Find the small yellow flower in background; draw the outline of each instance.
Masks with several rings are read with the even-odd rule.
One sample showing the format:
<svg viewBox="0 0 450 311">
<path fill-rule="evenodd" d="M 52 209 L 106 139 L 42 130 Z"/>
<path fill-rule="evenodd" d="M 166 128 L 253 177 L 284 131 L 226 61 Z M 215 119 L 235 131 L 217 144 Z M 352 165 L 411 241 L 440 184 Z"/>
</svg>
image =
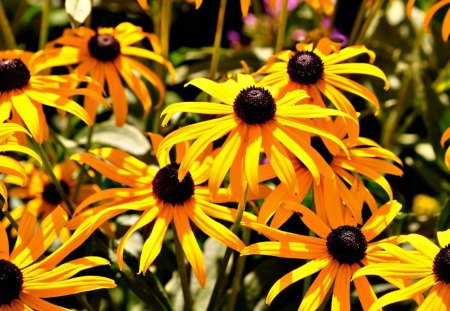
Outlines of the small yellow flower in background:
<svg viewBox="0 0 450 311">
<path fill-rule="evenodd" d="M 347 74 L 364 74 L 377 77 L 385 81 L 385 89 L 388 89 L 389 85 L 385 74 L 377 67 L 371 64 L 362 63 L 342 63 L 349 59 L 362 54 L 367 54 L 370 58 L 370 63 L 375 61 L 375 53 L 363 46 L 350 46 L 340 50 L 340 44 L 323 37 L 314 48 L 312 43 L 308 44 L 298 43 L 295 52 L 287 50 L 279 52 L 270 58 L 267 64 L 257 71 L 257 74 L 267 74 L 257 83 L 261 85 L 270 85 L 280 87 L 282 92 L 288 92 L 298 89 L 304 89 L 310 97 L 311 103 L 326 107 L 321 94 L 330 100 L 336 108 L 356 118 L 356 112 L 350 101 L 342 94 L 340 90 L 355 94 L 374 104 L 378 114 L 379 104 L 377 97 L 368 89 L 362 85 L 342 75 Z M 359 132 L 359 126 L 349 122 L 349 134 L 357 136 Z"/>
<path fill-rule="evenodd" d="M 311 172 L 316 182 L 320 181 L 320 175 L 329 176 L 334 174 L 325 161 L 315 149 L 310 146 L 309 139 L 311 135 L 322 137 L 334 145 L 346 149 L 345 145 L 337 138 L 321 128 L 315 126 L 310 119 L 321 118 L 327 119 L 331 116 L 349 116 L 339 111 L 308 104 L 296 105 L 300 101 L 305 100 L 308 96 L 301 89 L 278 98 L 278 88 L 257 86 L 252 76 L 248 75 L 238 74 L 237 81 L 230 79 L 220 84 L 205 78 L 195 79 L 188 83 L 197 87 L 213 97 L 221 101 L 221 103 L 204 102 L 187 102 L 172 104 L 163 111 L 163 126 L 167 124 L 171 117 L 178 112 L 187 112 L 213 115 L 218 117 L 181 128 L 167 135 L 159 147 L 158 154 L 165 154 L 176 144 L 184 141 L 195 140 L 180 163 L 179 178 L 183 178 L 191 166 L 208 144 L 226 135 L 226 140 L 214 160 L 208 182 L 212 195 L 216 193 L 230 169 L 230 187 L 241 203 L 245 186 L 248 183 L 250 193 L 257 194 L 259 177 L 258 169 L 261 150 L 262 147 L 279 179 L 293 189 L 294 193 L 299 193 L 299 190 L 294 167 L 288 156 L 288 151 L 294 154 Z M 349 119 L 348 123 L 357 123 L 355 119 Z"/>
<path fill-rule="evenodd" d="M 88 89 L 94 90 L 101 93 L 105 84 L 110 95 L 117 125 L 122 126 L 126 121 L 128 113 L 128 104 L 122 79 L 137 97 L 143 108 L 145 115 L 150 112 L 152 105 L 151 96 L 143 80 L 147 81 L 159 91 L 159 98 L 157 106 L 161 105 L 165 97 L 165 88 L 164 84 L 157 75 L 142 63 L 134 59 L 134 57 L 142 58 L 158 62 L 167 68 L 172 77 L 176 76 L 172 64 L 161 56 L 158 40 L 153 34 L 143 32 L 142 28 L 126 22 L 120 24 L 114 28 L 106 27 L 99 27 L 96 31 L 86 27 L 80 27 L 76 29 L 65 29 L 63 36 L 51 42 L 48 46 L 63 46 L 61 47 L 50 47 L 44 50 L 41 55 L 44 59 L 40 69 L 59 66 L 78 65 L 72 72 L 76 75 L 89 75 L 93 78 L 94 82 L 88 84 Z M 95 99 L 86 98 L 84 105 L 91 119 L 95 119 L 98 103 Z M 133 45 L 147 38 L 155 51 L 150 51 Z"/>
<path fill-rule="evenodd" d="M 144 243 L 140 259 L 139 272 L 144 274 L 161 251 L 163 241 L 170 224 L 172 223 L 188 261 L 191 265 L 201 287 L 205 287 L 206 277 L 206 271 L 202 253 L 194 234 L 190 222 L 206 234 L 233 249 L 239 251 L 245 247 L 241 240 L 226 227 L 212 218 L 231 220 L 233 212 L 226 207 L 215 204 L 210 201 L 210 194 L 207 187 L 201 186 L 208 178 L 211 159 L 205 154 L 193 166 L 180 182 L 178 178 L 179 162 L 183 156 L 186 148 L 180 143 L 177 147 L 177 162 L 171 162 L 168 156 L 159 158 L 160 169 L 155 166 L 150 166 L 124 152 L 110 148 L 93 149 L 88 153 L 84 153 L 72 156 L 72 159 L 89 165 L 107 178 L 126 185 L 126 188 L 114 188 L 105 190 L 91 196 L 79 205 L 69 226 L 77 229 L 71 239 L 83 240 L 104 222 L 118 215 L 131 211 L 141 212 L 140 217 L 130 228 L 121 239 L 117 251 L 118 265 L 122 268 L 124 264 L 123 253 L 125 245 L 131 235 L 139 229 L 149 224 L 153 224 L 152 231 Z M 150 134 L 155 151 L 163 138 L 160 135 Z M 226 198 L 224 188 L 221 196 Z"/>
<path fill-rule="evenodd" d="M 423 24 L 423 31 L 428 32 L 430 22 L 436 13 L 443 8 L 447 6 L 447 11 L 444 18 L 442 26 L 442 38 L 444 42 L 447 42 L 450 35 L 450 0 L 439 0 L 441 1 L 436 1 L 426 13 L 425 18 Z M 406 9 L 408 17 L 411 18 L 413 8 L 416 0 L 408 0 L 407 5 L 407 9 Z"/>
<path fill-rule="evenodd" d="M 421 235 L 413 234 L 404 237 L 404 241 L 410 243 L 419 253 L 408 251 L 394 245 L 381 246 L 397 257 L 402 262 L 393 264 L 376 264 L 362 268 L 354 276 L 356 281 L 360 276 L 371 275 L 377 275 L 385 278 L 390 277 L 409 279 L 419 279 L 414 284 L 408 287 L 391 292 L 378 299 L 369 309 L 371 311 L 377 310 L 387 305 L 412 298 L 416 295 L 422 294 L 431 288 L 425 299 L 419 306 L 418 311 L 439 310 L 450 310 L 450 228 L 449 230 L 437 232 L 437 236 L 440 247 Z"/>
<path fill-rule="evenodd" d="M 326 224 L 315 214 L 307 208 L 298 204 L 291 204 L 289 208 L 296 212 L 309 229 L 316 233 L 318 237 L 303 236 L 278 230 L 244 219 L 242 224 L 263 234 L 273 241 L 261 242 L 248 246 L 241 251 L 241 255 L 252 255 L 259 254 L 286 258 L 309 259 L 310 261 L 285 275 L 274 284 L 267 295 L 266 303 L 270 304 L 279 293 L 292 284 L 319 271 L 319 273 L 302 300 L 298 310 L 316 310 L 321 305 L 334 283 L 332 291 L 332 310 L 350 310 L 350 282 L 354 273 L 364 266 L 379 262 L 398 262 L 397 258 L 381 250 L 378 244 L 383 243 L 395 243 L 395 237 L 391 237 L 386 240 L 371 242 L 390 224 L 402 206 L 396 201 L 391 201 L 380 207 L 362 226 L 358 226 L 355 220 L 347 210 L 339 217 L 340 225 L 336 227 L 331 227 Z M 376 296 L 366 278 L 358 278 L 353 281 L 360 301 L 365 311 L 375 301 Z M 403 286 L 403 282 L 390 279 L 390 281 Z"/>
<path fill-rule="evenodd" d="M 65 224 L 68 217 L 59 206 L 43 220 L 40 226 L 36 228 L 36 219 L 31 213 L 25 212 L 19 225 L 17 240 L 11 252 L 7 235 L 4 228 L 0 226 L 0 311 L 17 310 L 68 310 L 44 300 L 45 298 L 60 297 L 99 289 L 116 287 L 114 281 L 108 278 L 97 276 L 72 276 L 86 269 L 109 264 L 108 260 L 98 257 L 90 256 L 74 260 L 58 265 L 69 253 L 66 249 L 67 245 L 61 246 L 50 255 L 43 259 L 39 259 L 54 242 L 58 234 Z"/>
<path fill-rule="evenodd" d="M 96 101 L 106 103 L 99 93 L 86 89 L 77 89 L 60 87 L 63 84 L 78 83 L 86 80 L 81 76 L 65 75 L 51 76 L 37 75 L 39 64 L 38 57 L 34 57 L 32 53 L 19 50 L 11 50 L 9 51 L 0 51 L 0 122 L 10 119 L 14 122 L 19 123 L 23 122 L 35 140 L 40 144 L 48 135 L 48 128 L 42 105 L 50 106 L 73 114 L 80 118 L 88 125 L 92 125 L 92 120 L 84 109 L 75 102 L 69 99 L 68 97 L 79 95 L 83 95 Z"/>
<path fill-rule="evenodd" d="M 40 163 L 41 163 L 40 157 L 32 150 L 23 144 L 22 145 L 14 134 L 16 133 L 25 133 L 30 134 L 21 126 L 14 123 L 0 123 L 0 152 L 20 152 L 30 156 Z M 0 173 L 8 175 L 5 181 L 6 182 L 24 187 L 28 181 L 26 172 L 23 166 L 16 160 L 8 156 L 0 155 Z M 5 211 L 8 207 L 8 193 L 3 180 L 0 183 L 0 194 L 3 199 L 3 205 L 2 210 Z"/>
<path fill-rule="evenodd" d="M 432 216 L 439 215 L 439 214 L 441 210 L 441 206 L 438 200 L 428 195 L 424 194 L 418 194 L 413 197 L 412 208 L 413 212 L 418 215 L 423 215 Z"/>
<path fill-rule="evenodd" d="M 447 141 L 450 140 L 450 127 L 448 127 L 443 134 L 440 142 L 442 146 L 443 147 L 444 147 Z M 444 161 L 448 169 L 450 170 L 450 145 L 445 152 Z"/>
<path fill-rule="evenodd" d="M 348 154 L 339 148 L 329 148 L 319 136 L 313 136 L 310 140 L 311 147 L 315 149 L 329 165 L 335 174 L 333 178 L 321 178 L 318 184 L 314 183 L 314 179 L 310 171 L 297 159 L 291 157 L 296 171 L 296 175 L 300 190 L 298 198 L 292 197 L 292 190 L 284 184 L 279 184 L 265 200 L 258 214 L 258 222 L 266 224 L 272 215 L 271 227 L 279 228 L 294 212 L 283 207 L 284 203 L 290 200 L 292 201 L 301 202 L 309 190 L 312 188 L 316 211 L 319 217 L 326 223 L 333 226 L 339 218 L 335 213 L 341 213 L 342 205 L 345 201 L 345 208 L 349 208 L 358 223 L 362 223 L 362 201 L 366 202 L 373 214 L 377 208 L 376 200 L 361 180 L 362 176 L 377 183 L 388 195 L 391 201 L 393 197 L 393 192 L 388 182 L 383 175 L 388 174 L 399 176 L 403 174 L 402 170 L 389 161 L 402 165 L 401 160 L 392 152 L 383 148 L 375 142 L 365 137 L 358 137 L 355 141 L 345 138 L 346 131 L 345 124 L 342 119 L 338 118 L 326 128 L 334 135 L 342 140 L 348 150 Z M 266 169 L 265 175 L 269 178 L 273 178 L 275 174 L 269 173 L 270 169 Z"/>
</svg>

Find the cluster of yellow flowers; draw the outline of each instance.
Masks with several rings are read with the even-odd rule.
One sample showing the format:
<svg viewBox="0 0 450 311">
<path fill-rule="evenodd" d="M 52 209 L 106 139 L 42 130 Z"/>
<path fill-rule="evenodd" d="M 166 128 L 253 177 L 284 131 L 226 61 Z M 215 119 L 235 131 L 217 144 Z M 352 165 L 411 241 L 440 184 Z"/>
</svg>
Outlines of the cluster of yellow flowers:
<svg viewBox="0 0 450 311">
<path fill-rule="evenodd" d="M 0 310 L 64 310 L 44 299 L 115 286 L 113 279 L 97 276 L 74 276 L 81 270 L 110 263 L 105 259 L 89 256 L 58 264 L 100 228 L 107 236 L 114 237 L 114 227 L 110 220 L 127 212 L 139 213 L 139 217 L 120 239 L 117 249 L 117 265 L 123 269 L 125 244 L 136 231 L 151 224 L 151 229 L 142 247 L 138 273 L 145 274 L 160 253 L 167 231 L 172 229 L 179 242 L 200 286 L 204 288 L 207 274 L 201 249 L 194 234 L 193 226 L 242 255 L 267 255 L 308 261 L 275 282 L 265 300 L 269 305 L 280 292 L 293 283 L 318 273 L 300 303 L 299 310 L 316 310 L 331 291 L 332 310 L 350 310 L 350 285 L 352 281 L 364 310 L 378 310 L 385 305 L 414 298 L 422 310 L 443 310 L 450 307 L 450 230 L 437 232 L 440 248 L 421 235 L 413 234 L 376 239 L 393 220 L 401 209 L 384 174 L 402 176 L 401 159 L 369 138 L 360 136 L 359 115 L 343 92 L 354 94 L 373 104 L 376 114 L 380 109 L 377 97 L 371 90 L 347 77 L 351 73 L 380 78 L 388 90 L 389 84 L 385 74 L 374 65 L 375 53 L 362 45 L 345 47 L 325 37 L 314 44 L 297 44 L 295 51 L 285 50 L 270 57 L 265 65 L 253 73 L 240 73 L 221 82 L 199 77 L 187 83 L 205 92 L 210 100 L 175 103 L 166 107 L 161 114 L 163 126 L 176 121 L 176 113 L 204 114 L 202 121 L 176 129 L 164 137 L 157 133 L 148 133 L 158 165 L 151 165 L 121 150 L 105 147 L 71 155 L 45 173 L 30 163 L 24 166 L 9 155 L 0 155 L 0 172 L 7 175 L 4 182 L 20 186 L 8 190 L 4 183 L 0 182 L 0 193 L 4 201 L 3 210 L 8 216 L 0 227 Z M 116 27 L 93 30 L 86 27 L 66 30 L 63 36 L 49 43 L 46 49 L 35 53 L 18 50 L 0 51 L 0 151 L 25 153 L 37 163 L 51 167 L 41 145 L 51 136 L 43 106 L 49 106 L 76 116 L 89 126 L 94 126 L 99 103 L 108 106 L 104 95 L 109 94 L 117 126 L 127 123 L 128 107 L 125 85 L 136 95 L 146 115 L 152 111 L 152 96 L 145 82 L 152 84 L 158 92 L 156 106 L 162 106 L 165 96 L 165 81 L 136 58 L 148 59 L 164 66 L 173 79 L 176 73 L 170 62 L 162 56 L 157 38 L 131 23 L 121 23 Z M 378 275 L 398 289 L 377 299 L 366 275 Z M 88 167 L 121 186 L 102 189 L 96 184 L 79 182 L 83 174 L 94 176 Z M 268 241 L 247 245 L 237 236 L 237 224 L 264 235 Z M 307 236 L 280 230 L 291 217 L 298 217 L 313 233 Z M 388 201 L 379 204 L 363 180 L 371 180 L 385 192 Z M 25 204 L 8 212 L 8 194 L 26 200 Z M 7 228 L 17 222 L 16 242 L 11 252 Z M 72 69 L 67 75 L 48 75 L 50 68 L 65 66 Z M 41 257 L 58 237 L 61 243 L 57 250 L 45 257 Z M 347 61 L 362 54 L 368 55 L 369 63 Z M 253 212 L 244 210 L 248 202 L 262 203 Z M 151 44 L 152 51 L 134 45 L 145 39 Z M 313 207 L 305 206 L 307 193 L 313 193 Z M 84 96 L 84 109 L 70 97 Z M 450 138 L 449 128 L 442 136 L 442 145 Z M 400 246 L 407 242 L 415 248 L 409 251 Z M 242 1 L 243 11 L 248 12 L 249 1 Z M 447 149 L 445 160 L 450 169 L 450 153 Z M 223 222 L 235 223 L 230 230 Z M 231 203 L 235 208 L 226 207 L 223 203 Z M 431 288 L 425 298 L 421 295 Z M 76 163 L 84 165 L 80 171 Z"/>
</svg>

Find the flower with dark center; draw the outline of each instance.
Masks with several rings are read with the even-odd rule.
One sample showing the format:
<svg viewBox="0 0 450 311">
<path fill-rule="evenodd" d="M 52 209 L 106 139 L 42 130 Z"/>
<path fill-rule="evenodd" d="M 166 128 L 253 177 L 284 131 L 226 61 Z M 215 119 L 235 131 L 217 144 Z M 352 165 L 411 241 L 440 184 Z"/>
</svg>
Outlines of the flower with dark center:
<svg viewBox="0 0 450 311">
<path fill-rule="evenodd" d="M 234 101 L 233 107 L 235 114 L 247 124 L 262 124 L 269 120 L 273 119 L 276 112 L 276 104 L 274 99 L 270 92 L 262 87 L 251 86 L 242 90 L 236 97 Z"/>
<path fill-rule="evenodd" d="M 313 52 L 307 51 L 297 51 L 289 60 L 287 67 L 287 72 L 291 80 L 300 84 L 306 84 L 304 85 L 314 84 L 322 78 L 324 70 L 324 65 L 322 59 L 317 55 Z"/>
<path fill-rule="evenodd" d="M 441 281 L 446 282 L 446 284 L 450 284 L 450 244 L 445 247 L 441 249 L 437 255 L 435 257 L 433 263 L 433 271 L 438 280 Z"/>
<path fill-rule="evenodd" d="M 165 203 L 169 203 L 174 206 L 177 204 L 182 204 L 193 196 L 195 187 L 194 182 L 189 172 L 186 175 L 181 182 L 178 179 L 179 164 L 173 163 L 160 169 L 153 179 L 152 183 L 153 189 L 153 193 L 161 200 Z"/>
<path fill-rule="evenodd" d="M 20 58 L 13 59 L 3 59 L 0 63 L 0 94 L 9 91 L 22 88 L 29 84 L 30 77 L 30 71 Z"/>
<path fill-rule="evenodd" d="M 42 195 L 43 200 L 53 205 L 57 205 L 62 201 L 62 197 L 61 196 L 57 190 L 56 186 L 52 183 L 48 183 L 50 184 L 45 185 Z M 67 183 L 61 180 L 60 181 L 61 187 L 62 187 L 65 193 L 65 194 L 69 194 L 70 190 L 70 189 Z"/>
<path fill-rule="evenodd" d="M 108 34 L 98 35 L 98 34 L 90 38 L 88 42 L 88 48 L 91 55 L 100 61 L 106 62 L 114 60 L 120 53 L 120 43 L 112 36 Z"/>
<path fill-rule="evenodd" d="M 0 307 L 5 304 L 10 305 L 14 300 L 18 298 L 23 284 L 23 276 L 21 270 L 14 264 L 9 261 L 0 258 Z"/>
<path fill-rule="evenodd" d="M 333 154 L 331 154 L 326 146 L 323 141 L 321 137 L 317 136 L 312 136 L 311 139 L 310 143 L 313 148 L 322 156 L 325 161 L 329 164 L 333 161 Z"/>
<path fill-rule="evenodd" d="M 359 228 L 352 226 L 344 225 L 339 227 L 332 230 L 331 233 L 327 236 L 327 240 L 326 244 L 329 254 L 341 264 L 351 264 L 356 263 L 363 259 L 366 255 L 367 246 L 367 242 L 365 237 Z"/>
</svg>

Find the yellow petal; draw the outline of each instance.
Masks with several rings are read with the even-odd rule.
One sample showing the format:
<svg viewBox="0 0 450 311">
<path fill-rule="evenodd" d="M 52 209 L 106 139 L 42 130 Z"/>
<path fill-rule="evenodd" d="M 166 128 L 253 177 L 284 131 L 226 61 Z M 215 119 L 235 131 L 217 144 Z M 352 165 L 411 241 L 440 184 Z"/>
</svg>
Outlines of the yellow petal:
<svg viewBox="0 0 450 311">
<path fill-rule="evenodd" d="M 333 290 L 332 299 L 331 310 L 334 311 L 346 310 L 350 310 L 350 281 L 352 273 L 350 266 L 346 264 L 342 264 L 344 265 L 340 265 L 336 277 Z"/>
<path fill-rule="evenodd" d="M 31 308 L 31 310 L 52 311 L 68 311 L 71 309 L 64 308 L 48 302 L 33 295 L 27 294 L 22 291 L 19 296 L 20 300 L 21 301 L 29 308 Z M 28 309 L 22 309 L 18 308 L 20 309 L 10 309 L 13 310 L 24 310 L 28 311 Z M 17 298 L 13 303 L 19 300 Z"/>
<path fill-rule="evenodd" d="M 192 85 L 197 87 L 208 94 L 224 103 L 228 105 L 233 105 L 235 98 L 239 91 L 236 89 L 235 93 L 231 93 L 226 90 L 222 85 L 211 80 L 204 78 L 195 78 L 184 86 Z"/>
<path fill-rule="evenodd" d="M 367 241 L 369 242 L 379 235 L 391 222 L 395 217 L 403 206 L 400 203 L 394 200 L 394 201 L 389 202 L 384 205 L 377 210 L 366 222 L 362 227 L 361 232 L 365 235 Z"/>
<path fill-rule="evenodd" d="M 429 258 L 429 259 L 434 260 L 435 257 L 440 250 L 438 246 L 437 246 L 425 237 L 418 234 L 411 234 L 407 236 L 406 235 L 406 239 L 410 244 L 424 255 Z"/>
<path fill-rule="evenodd" d="M 125 93 L 125 89 L 122 83 L 116 68 L 113 64 L 107 63 L 105 65 L 105 74 L 109 92 L 111 97 L 112 104 L 114 112 L 117 127 L 123 126 L 126 121 L 128 113 L 128 104 Z"/>
</svg>

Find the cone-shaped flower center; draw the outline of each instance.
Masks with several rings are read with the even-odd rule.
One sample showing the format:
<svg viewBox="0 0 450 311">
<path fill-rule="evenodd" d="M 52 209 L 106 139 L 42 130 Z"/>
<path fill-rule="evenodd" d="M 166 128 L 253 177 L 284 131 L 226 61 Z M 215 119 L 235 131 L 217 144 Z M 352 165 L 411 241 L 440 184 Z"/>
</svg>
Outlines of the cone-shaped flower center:
<svg viewBox="0 0 450 311">
<path fill-rule="evenodd" d="M 7 304 L 11 304 L 14 300 L 18 298 L 23 284 L 23 276 L 21 270 L 14 264 L 9 261 L 0 258 L 0 310 L 2 305 Z"/>
<path fill-rule="evenodd" d="M 440 250 L 434 259 L 433 266 L 433 271 L 438 280 L 441 281 L 446 282 L 446 284 L 450 284 L 450 244 Z"/>
<path fill-rule="evenodd" d="M 311 139 L 310 143 L 313 148 L 319 153 L 328 164 L 332 162 L 333 160 L 333 155 L 331 154 L 321 138 L 322 137 L 316 136 L 312 136 Z"/>
<path fill-rule="evenodd" d="M 0 61 L 0 93 L 22 88 L 29 84 L 30 76 L 30 72 L 26 65 L 19 58 L 15 58 L 10 60 L 4 59 Z"/>
<path fill-rule="evenodd" d="M 52 183 L 50 183 L 46 185 L 45 184 L 44 189 L 42 195 L 43 200 L 50 204 L 57 205 L 62 201 L 62 197 L 61 196 L 57 190 L 56 186 Z M 60 181 L 61 186 L 66 194 L 69 194 L 70 190 L 70 189 L 67 183 L 61 180 Z"/>
<path fill-rule="evenodd" d="M 178 179 L 179 164 L 173 163 L 160 169 L 154 178 L 152 183 L 153 189 L 153 193 L 161 200 L 165 203 L 169 203 L 174 206 L 177 204 L 182 204 L 193 196 L 195 187 L 194 182 L 192 178 L 190 173 L 188 172 L 181 182 Z"/>
<path fill-rule="evenodd" d="M 327 237 L 327 246 L 329 254 L 341 264 L 351 264 L 356 263 L 363 259 L 366 255 L 367 246 L 367 242 L 365 237 L 362 233 L 360 229 L 352 226 L 345 225 L 334 229 L 331 232 Z"/>
<path fill-rule="evenodd" d="M 314 53 L 309 51 L 297 51 L 289 60 L 287 68 L 287 72 L 291 80 L 300 84 L 305 84 L 305 85 L 318 83 L 316 82 L 322 78 L 324 70 L 324 65 L 320 57 Z"/>
<path fill-rule="evenodd" d="M 89 51 L 91 55 L 100 61 L 106 62 L 114 60 L 120 53 L 120 43 L 112 36 L 108 34 L 104 34 L 102 35 L 96 35 L 90 38 L 88 45 Z"/>
<path fill-rule="evenodd" d="M 247 124 L 262 124 L 269 120 L 273 119 L 276 111 L 276 104 L 274 99 L 269 91 L 261 87 L 251 86 L 251 87 L 241 90 L 239 94 L 236 96 L 233 107 L 235 114 Z"/>
</svg>

